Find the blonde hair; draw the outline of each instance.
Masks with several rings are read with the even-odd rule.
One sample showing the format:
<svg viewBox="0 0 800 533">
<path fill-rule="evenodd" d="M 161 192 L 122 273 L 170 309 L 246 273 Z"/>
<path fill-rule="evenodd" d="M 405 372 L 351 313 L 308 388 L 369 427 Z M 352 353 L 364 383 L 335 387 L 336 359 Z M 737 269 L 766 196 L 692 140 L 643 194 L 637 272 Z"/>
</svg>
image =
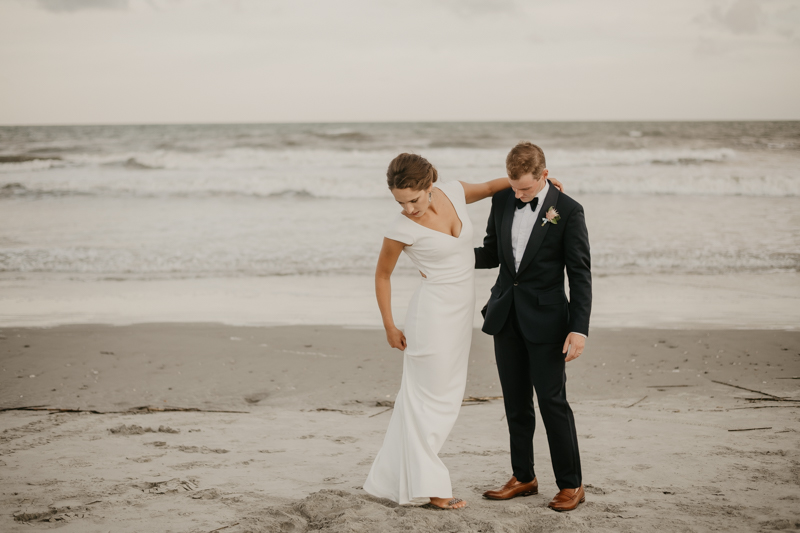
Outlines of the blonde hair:
<svg viewBox="0 0 800 533">
<path fill-rule="evenodd" d="M 527 141 L 522 141 L 517 144 L 509 153 L 506 159 L 506 167 L 509 178 L 515 180 L 530 172 L 535 179 L 539 179 L 543 171 L 546 167 L 546 163 L 544 153 L 540 147 Z"/>
</svg>

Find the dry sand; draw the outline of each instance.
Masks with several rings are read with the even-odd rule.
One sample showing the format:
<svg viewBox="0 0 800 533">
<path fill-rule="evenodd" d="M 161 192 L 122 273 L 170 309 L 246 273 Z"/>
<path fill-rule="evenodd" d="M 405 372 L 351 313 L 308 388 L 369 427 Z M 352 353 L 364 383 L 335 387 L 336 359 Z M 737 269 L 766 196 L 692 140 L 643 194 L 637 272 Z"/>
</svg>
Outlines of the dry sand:
<svg viewBox="0 0 800 533">
<path fill-rule="evenodd" d="M 187 324 L 127 326 L 64 326 L 45 329 L 0 329 L 0 408 L 43 406 L 93 410 L 104 414 L 9 410 L 0 413 L 0 529 L 4 531 L 153 531 L 237 533 L 247 531 L 751 531 L 800 530 L 800 402 L 800 343 L 800 332 L 756 330 L 703 331 L 636 329 L 594 329 L 585 355 L 568 366 L 568 389 L 577 422 L 588 501 L 571 513 L 558 514 L 545 508 L 556 489 L 542 427 L 535 438 L 540 495 L 503 502 L 482 501 L 480 493 L 505 482 L 510 474 L 502 401 L 467 403 L 441 455 L 451 472 L 455 495 L 469 501 L 468 509 L 448 512 L 401 506 L 366 495 L 360 486 L 381 443 L 400 380 L 401 354 L 386 347 L 382 331 L 325 326 L 251 327 Z M 500 396 L 490 339 L 475 331 L 467 396 Z M 141 406 L 180 407 L 239 412 L 125 412 Z M 750 392 L 713 381 L 761 391 Z"/>
</svg>

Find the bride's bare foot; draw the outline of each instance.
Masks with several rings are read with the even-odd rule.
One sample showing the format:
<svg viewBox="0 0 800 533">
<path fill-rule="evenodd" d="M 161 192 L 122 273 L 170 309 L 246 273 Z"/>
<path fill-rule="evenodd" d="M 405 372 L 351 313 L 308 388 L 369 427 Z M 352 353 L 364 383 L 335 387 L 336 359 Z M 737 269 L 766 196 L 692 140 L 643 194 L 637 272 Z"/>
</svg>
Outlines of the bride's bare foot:
<svg viewBox="0 0 800 533">
<path fill-rule="evenodd" d="M 440 498 L 430 497 L 430 503 L 434 506 L 440 509 L 457 509 L 461 508 L 466 507 L 467 503 L 466 501 L 456 498 L 448 499 L 444 498 Z"/>
</svg>

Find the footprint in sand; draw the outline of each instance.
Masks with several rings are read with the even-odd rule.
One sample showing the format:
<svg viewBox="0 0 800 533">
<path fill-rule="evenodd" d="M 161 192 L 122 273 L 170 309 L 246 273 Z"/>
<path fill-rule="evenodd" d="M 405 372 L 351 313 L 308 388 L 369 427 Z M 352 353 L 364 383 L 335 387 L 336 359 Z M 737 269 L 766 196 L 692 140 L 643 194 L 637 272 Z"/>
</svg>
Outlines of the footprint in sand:
<svg viewBox="0 0 800 533">
<path fill-rule="evenodd" d="M 67 522 L 74 519 L 82 518 L 86 518 L 89 510 L 88 506 L 99 502 L 99 500 L 87 503 L 77 500 L 60 500 L 49 505 L 47 509 L 43 509 L 36 511 L 27 510 L 14 513 L 13 516 L 15 521 L 26 523 L 33 522 Z"/>
<path fill-rule="evenodd" d="M 58 460 L 57 463 L 60 466 L 67 468 L 86 468 L 94 466 L 92 462 L 85 461 L 78 459 L 71 459 L 67 460 Z"/>
<path fill-rule="evenodd" d="M 149 427 L 144 427 L 137 425 L 120 425 L 120 426 L 108 429 L 112 434 L 127 435 L 138 435 L 150 432 L 155 433 L 168 433 L 175 434 L 180 433 L 180 430 L 174 429 L 168 426 L 160 425 L 157 430 Z"/>
<path fill-rule="evenodd" d="M 625 509 L 618 506 L 609 504 L 610 505 L 606 505 L 603 509 L 603 512 L 615 514 L 617 514 L 626 512 L 626 510 Z"/>
<path fill-rule="evenodd" d="M 206 489 L 197 492 L 192 495 L 192 499 L 199 499 L 208 500 L 217 499 L 222 495 L 218 490 L 214 488 Z"/>
<path fill-rule="evenodd" d="M 344 436 L 340 437 L 335 437 L 337 438 L 330 437 L 326 437 L 333 442 L 339 443 L 341 444 L 358 442 L 358 439 L 354 437 L 347 436 Z"/>
<path fill-rule="evenodd" d="M 199 487 L 195 480 L 181 480 L 177 478 L 172 478 L 172 479 L 160 481 L 146 482 L 145 491 L 152 494 L 165 494 L 175 492 L 193 491 Z"/>
<path fill-rule="evenodd" d="M 205 446 L 200 447 L 194 446 L 189 446 L 179 445 L 174 448 L 180 451 L 187 453 L 201 453 L 205 454 L 210 453 L 224 454 L 230 451 L 225 449 L 219 448 L 209 448 Z"/>
<path fill-rule="evenodd" d="M 177 464 L 169 466 L 170 469 L 182 471 L 183 470 L 189 470 L 199 468 L 220 468 L 224 465 L 213 463 L 194 461 L 189 462 Z"/>
<path fill-rule="evenodd" d="M 606 490 L 600 487 L 594 486 L 590 484 L 584 484 L 585 492 L 592 494 L 606 494 L 607 492 Z"/>
<path fill-rule="evenodd" d="M 257 404 L 269 396 L 269 392 L 259 392 L 244 396 L 243 399 L 249 404 Z"/>
<path fill-rule="evenodd" d="M 460 455 L 469 455 L 480 456 L 484 457 L 498 455 L 504 455 L 508 453 L 506 450 L 482 450 L 478 451 L 464 450 L 459 452 L 453 453 L 449 453 L 439 454 L 440 457 L 454 457 Z"/>
<path fill-rule="evenodd" d="M 522 504 L 514 504 L 507 506 L 504 510 L 505 513 L 514 516 L 518 516 L 523 515 L 530 512 L 530 507 Z"/>
<path fill-rule="evenodd" d="M 45 509 L 47 510 L 18 512 L 12 514 L 15 521 L 24 523 L 42 521 L 48 521 L 56 515 L 56 511 L 52 509 Z"/>
<path fill-rule="evenodd" d="M 197 447 L 199 446 L 188 446 L 184 445 L 172 446 L 168 446 L 166 442 L 162 441 L 155 441 L 144 444 L 162 448 L 171 448 L 186 453 L 200 453 L 204 454 L 213 453 L 222 454 L 229 453 L 229 450 L 218 448 L 209 448 L 205 446 Z"/>
</svg>

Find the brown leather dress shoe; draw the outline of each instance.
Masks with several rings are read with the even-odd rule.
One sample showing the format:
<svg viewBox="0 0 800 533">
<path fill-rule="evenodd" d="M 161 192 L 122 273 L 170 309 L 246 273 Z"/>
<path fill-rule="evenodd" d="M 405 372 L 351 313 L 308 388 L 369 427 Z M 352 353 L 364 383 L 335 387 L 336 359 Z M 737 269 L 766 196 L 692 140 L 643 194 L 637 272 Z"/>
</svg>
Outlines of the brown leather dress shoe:
<svg viewBox="0 0 800 533">
<path fill-rule="evenodd" d="M 519 496 L 526 496 L 538 494 L 538 482 L 536 478 L 531 481 L 526 483 L 522 483 L 512 476 L 510 480 L 501 488 L 497 490 L 491 490 L 484 493 L 483 496 L 488 499 L 499 500 L 507 500 Z"/>
<path fill-rule="evenodd" d="M 585 502 L 585 494 L 583 486 L 582 484 L 578 489 L 561 489 L 548 505 L 552 509 L 560 512 L 573 510 L 581 503 Z"/>
</svg>

